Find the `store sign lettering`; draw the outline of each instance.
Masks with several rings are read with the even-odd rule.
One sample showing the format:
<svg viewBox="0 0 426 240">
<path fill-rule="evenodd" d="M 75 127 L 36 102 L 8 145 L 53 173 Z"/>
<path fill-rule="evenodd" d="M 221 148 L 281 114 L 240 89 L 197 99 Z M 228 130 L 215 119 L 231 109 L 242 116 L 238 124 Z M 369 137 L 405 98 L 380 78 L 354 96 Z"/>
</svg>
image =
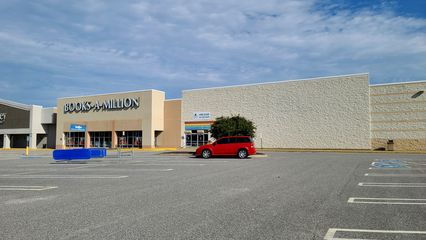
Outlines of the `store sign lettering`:
<svg viewBox="0 0 426 240">
<path fill-rule="evenodd" d="M 132 109 L 137 109 L 140 105 L 140 98 L 124 98 L 122 99 L 113 99 L 102 101 L 94 101 L 96 102 L 87 101 L 72 103 L 66 103 L 64 106 L 64 113 L 80 112 L 99 111 L 123 110 Z"/>
<path fill-rule="evenodd" d="M 6 118 L 6 113 L 0 113 L 0 124 L 5 122 Z"/>
</svg>

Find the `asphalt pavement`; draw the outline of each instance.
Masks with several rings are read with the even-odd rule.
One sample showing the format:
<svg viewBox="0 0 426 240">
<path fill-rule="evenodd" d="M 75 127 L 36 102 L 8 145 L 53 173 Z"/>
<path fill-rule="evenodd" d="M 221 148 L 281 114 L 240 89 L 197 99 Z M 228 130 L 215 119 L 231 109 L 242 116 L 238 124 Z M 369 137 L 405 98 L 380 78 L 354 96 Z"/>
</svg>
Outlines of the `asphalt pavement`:
<svg viewBox="0 0 426 240">
<path fill-rule="evenodd" d="M 407 154 L 301 153 L 269 152 L 266 157 L 246 159 L 227 158 L 201 159 L 185 155 L 177 156 L 156 153 L 140 152 L 120 158 L 113 156 L 103 159 L 71 164 L 54 162 L 48 153 L 36 153 L 27 158 L 18 153 L 0 150 L 0 239 L 207 239 L 410 239 L 426 239 L 426 155 Z"/>
</svg>

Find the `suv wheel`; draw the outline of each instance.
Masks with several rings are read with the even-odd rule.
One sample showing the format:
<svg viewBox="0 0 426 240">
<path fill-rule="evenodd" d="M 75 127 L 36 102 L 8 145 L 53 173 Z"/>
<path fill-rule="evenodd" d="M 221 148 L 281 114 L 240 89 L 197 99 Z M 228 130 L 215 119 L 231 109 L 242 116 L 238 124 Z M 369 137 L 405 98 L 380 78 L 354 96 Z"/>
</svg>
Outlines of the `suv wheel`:
<svg viewBox="0 0 426 240">
<path fill-rule="evenodd" d="M 211 157 L 211 151 L 206 149 L 202 151 L 202 154 L 201 154 L 204 159 L 207 159 Z"/>
<path fill-rule="evenodd" d="M 242 159 L 247 158 L 248 154 L 246 149 L 241 149 L 237 152 L 239 153 L 237 154 L 240 159 Z"/>
</svg>

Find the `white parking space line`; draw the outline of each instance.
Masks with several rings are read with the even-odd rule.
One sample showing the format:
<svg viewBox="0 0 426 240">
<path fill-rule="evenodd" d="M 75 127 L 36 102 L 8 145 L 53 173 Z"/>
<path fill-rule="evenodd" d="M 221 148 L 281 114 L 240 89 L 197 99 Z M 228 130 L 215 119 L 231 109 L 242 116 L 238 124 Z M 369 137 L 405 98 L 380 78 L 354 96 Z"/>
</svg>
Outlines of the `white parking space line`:
<svg viewBox="0 0 426 240">
<path fill-rule="evenodd" d="M 407 162 L 407 164 L 411 165 L 415 165 L 426 166 L 426 164 L 423 160 L 423 162 Z"/>
<path fill-rule="evenodd" d="M 142 161 L 135 161 L 130 163 L 148 163 L 146 162 L 155 163 L 200 163 L 204 164 L 215 163 L 221 163 L 230 162 L 228 161 L 199 161 L 195 160 L 179 161 L 173 160 L 169 161 L 165 160 L 146 160 Z"/>
<path fill-rule="evenodd" d="M 426 174 L 392 174 L 387 174 L 371 173 L 367 173 L 363 175 L 365 176 L 374 177 L 426 177 Z"/>
<path fill-rule="evenodd" d="M 410 231 L 390 230 L 380 230 L 360 229 L 348 229 L 330 228 L 327 232 L 324 238 L 324 240 L 361 240 L 363 239 L 355 238 L 357 239 L 351 238 L 336 238 L 334 237 L 337 231 L 338 232 L 344 232 L 363 233 L 373 233 L 394 234 L 403 234 L 422 235 L 426 235 L 426 231 Z"/>
<path fill-rule="evenodd" d="M 163 172 L 172 171 L 175 169 L 170 168 L 168 169 L 135 169 L 133 170 L 140 171 L 154 171 Z"/>
<path fill-rule="evenodd" d="M 41 191 L 46 190 L 59 188 L 56 186 L 0 186 L 0 190 L 2 191 L 6 190 L 4 191 Z"/>
<path fill-rule="evenodd" d="M 4 176 L 0 176 L 0 179 L 116 179 L 127 178 L 128 176 L 107 175 L 2 175 Z"/>
<path fill-rule="evenodd" d="M 385 168 L 373 167 L 369 167 L 370 170 L 395 170 L 393 171 L 398 170 L 396 171 L 405 170 L 420 170 L 425 171 L 426 169 L 426 168 L 416 168 L 412 167 L 396 168 Z"/>
<path fill-rule="evenodd" d="M 168 166 L 166 165 L 171 166 L 169 165 L 176 166 L 204 166 L 207 164 L 195 164 L 181 163 L 183 164 L 179 163 L 136 163 L 138 164 L 133 164 L 131 165 L 144 166 Z"/>
<path fill-rule="evenodd" d="M 411 187 L 415 187 L 419 188 L 422 187 L 426 187 L 426 183 L 386 183 L 368 182 L 361 182 L 357 184 L 359 185 L 357 186 L 368 187 L 407 187 L 405 188 Z"/>
<path fill-rule="evenodd" d="M 414 199 L 394 198 L 366 198 L 352 197 L 348 199 L 348 203 L 352 203 L 371 204 L 379 204 L 398 205 L 426 205 L 426 199 Z"/>
<path fill-rule="evenodd" d="M 25 198 L 11 199 L 4 202 L 3 204 L 7 205 L 11 205 L 24 204 L 33 203 L 37 202 L 44 201 L 52 200 L 58 197 L 59 196 L 47 196 L 45 197 L 33 197 Z"/>
</svg>

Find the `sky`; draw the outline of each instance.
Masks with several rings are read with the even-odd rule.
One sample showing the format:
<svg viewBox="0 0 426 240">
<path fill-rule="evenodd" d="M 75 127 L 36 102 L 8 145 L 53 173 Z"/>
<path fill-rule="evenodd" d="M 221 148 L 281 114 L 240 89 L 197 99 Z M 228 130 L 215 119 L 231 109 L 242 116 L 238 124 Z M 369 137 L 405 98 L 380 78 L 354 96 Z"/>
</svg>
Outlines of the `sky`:
<svg viewBox="0 0 426 240">
<path fill-rule="evenodd" d="M 51 0 L 1 0 L 0 8 L 0 98 L 27 104 L 34 104 L 49 107 L 56 106 L 56 98 L 148 89 L 164 90 L 168 99 L 181 97 L 181 90 L 201 88 L 350 74 L 369 72 L 371 84 L 426 80 L 426 0 L 276 0 L 151 0 L 142 1 L 130 0 L 111 1 L 88 0 L 71 1 Z"/>
</svg>

